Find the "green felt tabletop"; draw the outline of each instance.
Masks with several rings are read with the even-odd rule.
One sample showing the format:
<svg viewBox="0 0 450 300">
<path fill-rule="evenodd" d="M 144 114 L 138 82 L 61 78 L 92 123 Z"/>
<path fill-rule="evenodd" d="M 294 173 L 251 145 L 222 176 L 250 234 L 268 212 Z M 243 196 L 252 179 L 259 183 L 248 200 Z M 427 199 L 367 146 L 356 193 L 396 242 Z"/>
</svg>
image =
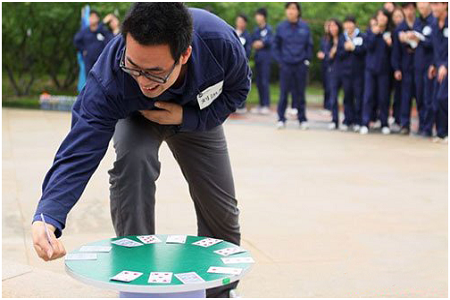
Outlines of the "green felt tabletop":
<svg viewBox="0 0 450 300">
<path fill-rule="evenodd" d="M 142 242 L 135 236 L 129 236 L 114 238 L 86 244 L 90 246 L 112 246 L 110 253 L 97 253 L 97 260 L 74 261 L 65 261 L 67 272 L 72 276 L 86 283 L 105 288 L 111 288 L 117 290 L 156 293 L 186 291 L 216 287 L 238 280 L 250 270 L 252 264 L 224 264 L 220 258 L 224 257 L 212 251 L 232 247 L 237 245 L 224 241 L 206 248 L 191 244 L 206 237 L 188 236 L 185 244 L 165 244 L 168 235 L 155 235 L 163 242 L 128 248 L 110 243 L 125 237 L 138 242 Z M 151 272 L 173 272 L 173 275 L 178 273 L 195 272 L 207 282 L 201 284 L 186 285 L 173 276 L 171 284 L 164 284 L 148 283 L 148 279 Z M 143 272 L 142 276 L 129 283 L 110 281 L 110 278 L 125 270 L 130 271 Z M 233 275 L 207 273 L 209 266 L 242 268 L 243 272 L 239 276 Z M 235 254 L 228 257 L 248 257 L 251 253 L 247 252 Z M 80 253 L 78 248 L 70 253 Z"/>
</svg>

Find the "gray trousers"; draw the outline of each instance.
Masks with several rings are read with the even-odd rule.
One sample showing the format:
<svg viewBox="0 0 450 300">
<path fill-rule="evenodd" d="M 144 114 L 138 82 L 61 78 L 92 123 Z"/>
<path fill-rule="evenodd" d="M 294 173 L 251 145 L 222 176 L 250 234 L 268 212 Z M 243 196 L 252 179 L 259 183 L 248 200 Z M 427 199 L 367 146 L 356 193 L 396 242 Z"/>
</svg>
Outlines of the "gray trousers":
<svg viewBox="0 0 450 300">
<path fill-rule="evenodd" d="M 150 121 L 140 115 L 136 114 L 118 122 L 113 139 L 116 157 L 113 167 L 109 172 L 110 178 L 110 186 L 111 214 L 113 223 L 117 236 L 136 235 L 147 235 L 155 233 L 155 195 L 156 187 L 155 182 L 160 174 L 160 163 L 158 157 L 159 149 L 163 141 L 167 143 L 179 165 L 188 184 L 191 197 L 194 203 L 197 219 L 198 235 L 222 239 L 240 245 L 239 213 L 226 141 L 222 126 L 203 132 L 177 132 L 174 126 L 163 126 Z M 237 282 L 221 287 L 207 290 L 207 297 L 228 297 L 229 291 L 237 286 Z"/>
</svg>

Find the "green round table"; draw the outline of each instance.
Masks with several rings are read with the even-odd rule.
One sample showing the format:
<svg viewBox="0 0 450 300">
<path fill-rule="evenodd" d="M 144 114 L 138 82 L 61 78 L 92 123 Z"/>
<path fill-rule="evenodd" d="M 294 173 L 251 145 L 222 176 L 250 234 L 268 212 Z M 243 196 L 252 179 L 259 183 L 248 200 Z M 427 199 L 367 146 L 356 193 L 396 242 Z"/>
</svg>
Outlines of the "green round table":
<svg viewBox="0 0 450 300">
<path fill-rule="evenodd" d="M 240 279 L 251 269 L 251 263 L 225 264 L 221 261 L 222 256 L 212 251 L 232 247 L 238 247 L 237 245 L 224 241 L 209 247 L 196 246 L 191 244 L 207 237 L 189 236 L 188 234 L 185 244 L 166 244 L 167 235 L 155 235 L 163 242 L 145 245 L 130 248 L 110 243 L 116 240 L 127 238 L 138 242 L 142 242 L 135 236 L 129 236 L 113 238 L 87 244 L 84 246 L 112 246 L 111 252 L 105 253 L 96 252 L 97 260 L 65 260 L 66 272 L 74 278 L 84 283 L 101 288 L 116 290 L 121 292 L 121 296 L 128 297 L 144 297 L 148 298 L 169 297 L 204 297 L 206 289 L 217 287 L 231 283 Z M 148 283 L 148 279 L 151 272 L 173 272 L 172 282 L 168 284 Z M 125 282 L 111 281 L 110 278 L 125 270 L 144 273 L 140 277 L 129 283 Z M 176 278 L 174 274 L 195 272 L 206 281 L 205 282 L 192 284 L 184 284 Z M 237 275 L 206 273 L 210 266 L 221 267 L 242 268 L 241 274 Z M 237 253 L 227 257 L 249 257 L 251 253 L 247 252 Z M 80 253 L 80 247 L 69 254 Z"/>
</svg>

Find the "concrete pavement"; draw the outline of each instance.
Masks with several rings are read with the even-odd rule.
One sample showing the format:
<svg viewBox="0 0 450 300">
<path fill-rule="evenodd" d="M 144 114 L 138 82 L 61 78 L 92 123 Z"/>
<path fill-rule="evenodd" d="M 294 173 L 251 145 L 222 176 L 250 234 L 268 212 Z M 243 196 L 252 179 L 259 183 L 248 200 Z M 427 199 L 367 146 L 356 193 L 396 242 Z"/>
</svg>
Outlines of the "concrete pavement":
<svg viewBox="0 0 450 300">
<path fill-rule="evenodd" d="M 251 272 L 240 284 L 240 293 L 245 297 L 448 297 L 448 279 L 448 146 L 413 137 L 373 134 L 365 136 L 348 132 L 330 132 L 323 129 L 326 125 L 318 111 L 308 111 L 313 129 L 301 132 L 292 121 L 284 131 L 275 131 L 275 117 L 246 117 L 230 119 L 225 126 L 241 213 L 242 245 L 251 251 L 257 263 Z M 41 191 L 42 181 L 53 160 L 54 155 L 70 126 L 70 113 L 9 109 L 2 109 L 2 188 L 2 235 L 3 297 L 115 297 L 117 293 L 89 287 L 69 278 L 65 273 L 63 260 L 45 263 L 37 257 L 32 246 L 30 225 Z M 79 202 L 71 212 L 62 240 L 68 252 L 82 244 L 114 236 L 109 210 L 109 188 L 107 172 L 114 162 L 114 152 L 111 146 Z M 158 182 L 156 214 L 157 233 L 175 233 L 196 234 L 195 214 L 185 181 L 167 146 L 163 144 L 160 153 L 162 172 Z"/>
</svg>

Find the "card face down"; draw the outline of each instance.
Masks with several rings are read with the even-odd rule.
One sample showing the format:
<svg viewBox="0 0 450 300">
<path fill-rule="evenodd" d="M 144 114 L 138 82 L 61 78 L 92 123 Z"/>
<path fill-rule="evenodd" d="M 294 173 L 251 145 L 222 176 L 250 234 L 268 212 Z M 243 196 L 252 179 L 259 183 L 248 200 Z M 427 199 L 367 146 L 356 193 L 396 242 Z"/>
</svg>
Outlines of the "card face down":
<svg viewBox="0 0 450 300">
<path fill-rule="evenodd" d="M 110 246 L 82 246 L 79 251 L 82 252 L 92 252 L 107 253 L 111 251 L 112 247 Z"/>
<path fill-rule="evenodd" d="M 187 237 L 186 235 L 171 235 L 167 237 L 166 242 L 167 243 L 185 244 Z"/>
<path fill-rule="evenodd" d="M 65 256 L 65 260 L 69 261 L 82 260 L 97 260 L 97 254 L 95 253 L 71 253 L 73 254 L 68 254 Z"/>
</svg>

